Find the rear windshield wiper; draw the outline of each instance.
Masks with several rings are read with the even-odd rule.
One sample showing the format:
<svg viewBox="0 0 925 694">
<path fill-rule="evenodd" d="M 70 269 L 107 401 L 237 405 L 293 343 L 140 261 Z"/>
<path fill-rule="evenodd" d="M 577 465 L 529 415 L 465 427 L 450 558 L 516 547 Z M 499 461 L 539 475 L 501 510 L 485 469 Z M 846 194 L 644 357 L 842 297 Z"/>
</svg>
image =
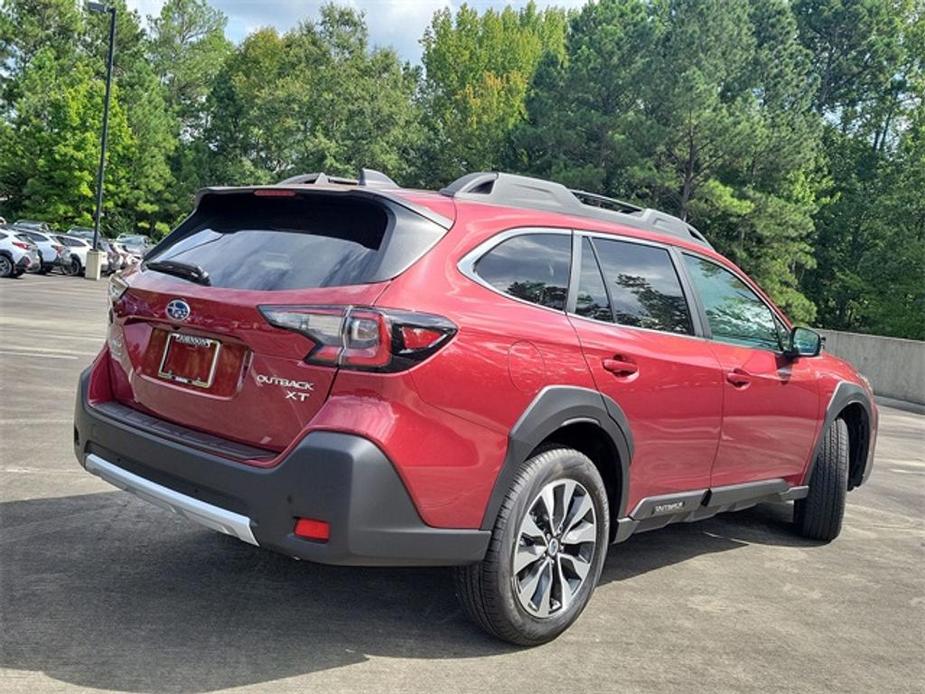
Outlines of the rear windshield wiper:
<svg viewBox="0 0 925 694">
<path fill-rule="evenodd" d="M 208 272 L 204 270 L 201 266 L 174 260 L 156 260 L 143 263 L 145 268 L 180 277 L 205 286 L 211 286 L 211 281 Z"/>
</svg>

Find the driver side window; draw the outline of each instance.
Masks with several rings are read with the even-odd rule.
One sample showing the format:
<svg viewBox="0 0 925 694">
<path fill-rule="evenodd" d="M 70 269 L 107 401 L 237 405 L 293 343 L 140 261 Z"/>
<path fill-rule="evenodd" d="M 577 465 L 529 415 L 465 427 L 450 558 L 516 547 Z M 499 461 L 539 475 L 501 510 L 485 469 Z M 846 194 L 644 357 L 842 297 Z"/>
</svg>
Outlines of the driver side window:
<svg viewBox="0 0 925 694">
<path fill-rule="evenodd" d="M 714 340 L 753 348 L 780 351 L 782 347 L 781 335 L 777 320 L 768 306 L 750 288 L 731 272 L 717 264 L 695 256 L 684 254 L 685 264 L 703 304 Z"/>
</svg>

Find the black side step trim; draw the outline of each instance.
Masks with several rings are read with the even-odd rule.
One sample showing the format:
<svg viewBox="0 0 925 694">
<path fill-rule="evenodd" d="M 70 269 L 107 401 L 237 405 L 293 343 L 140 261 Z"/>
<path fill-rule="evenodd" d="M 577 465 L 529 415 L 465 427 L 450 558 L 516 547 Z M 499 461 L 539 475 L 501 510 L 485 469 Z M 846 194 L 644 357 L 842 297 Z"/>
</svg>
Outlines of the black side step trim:
<svg viewBox="0 0 925 694">
<path fill-rule="evenodd" d="M 708 518 L 723 512 L 742 510 L 763 502 L 782 502 L 805 498 L 809 487 L 801 486 L 790 486 L 783 478 L 759 481 L 643 498 L 628 516 L 617 520 L 614 543 L 622 542 L 635 533 L 658 529 L 677 522 L 692 522 Z"/>
</svg>

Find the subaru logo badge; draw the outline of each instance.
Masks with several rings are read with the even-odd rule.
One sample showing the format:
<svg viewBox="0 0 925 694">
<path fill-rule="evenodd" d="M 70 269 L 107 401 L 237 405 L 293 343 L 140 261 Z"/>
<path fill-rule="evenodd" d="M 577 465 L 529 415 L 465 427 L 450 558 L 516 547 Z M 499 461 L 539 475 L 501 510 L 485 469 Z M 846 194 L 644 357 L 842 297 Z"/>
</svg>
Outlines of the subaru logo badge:
<svg viewBox="0 0 925 694">
<path fill-rule="evenodd" d="M 167 304 L 166 311 L 167 315 L 172 319 L 178 321 L 184 321 L 190 316 L 191 310 L 189 305 L 182 299 L 173 299 Z"/>
</svg>

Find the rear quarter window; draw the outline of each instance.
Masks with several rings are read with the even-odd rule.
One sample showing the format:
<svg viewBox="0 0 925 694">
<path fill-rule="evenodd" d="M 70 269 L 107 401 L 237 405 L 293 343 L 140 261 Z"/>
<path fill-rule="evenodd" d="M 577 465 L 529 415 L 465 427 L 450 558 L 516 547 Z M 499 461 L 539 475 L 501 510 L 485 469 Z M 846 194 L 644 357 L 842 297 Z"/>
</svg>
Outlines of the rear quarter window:
<svg viewBox="0 0 925 694">
<path fill-rule="evenodd" d="M 501 242 L 478 259 L 473 271 L 485 282 L 499 291 L 525 301 L 558 310 L 564 310 L 566 305 L 571 257 L 571 235 L 538 232 L 519 235 Z"/>
</svg>

